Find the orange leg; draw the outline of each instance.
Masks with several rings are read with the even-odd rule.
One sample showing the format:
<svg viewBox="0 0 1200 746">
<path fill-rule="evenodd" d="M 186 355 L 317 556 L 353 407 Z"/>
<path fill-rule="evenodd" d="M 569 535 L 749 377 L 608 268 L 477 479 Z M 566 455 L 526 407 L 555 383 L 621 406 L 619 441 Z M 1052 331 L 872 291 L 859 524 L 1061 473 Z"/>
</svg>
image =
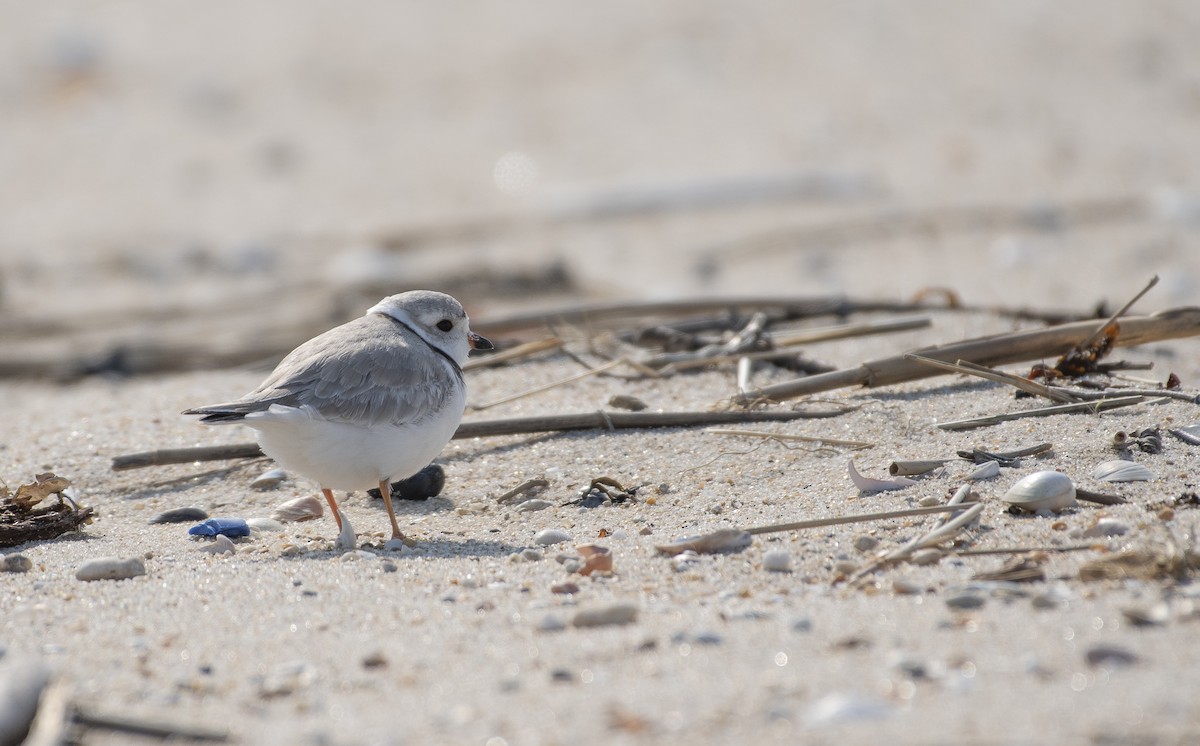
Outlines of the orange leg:
<svg viewBox="0 0 1200 746">
<path fill-rule="evenodd" d="M 399 528 L 390 497 L 390 483 L 387 479 L 380 481 L 379 485 L 380 493 L 384 500 L 391 524 L 393 533 L 391 539 L 398 539 L 407 543 L 407 539 Z"/>
<path fill-rule="evenodd" d="M 328 503 L 339 530 L 341 529 L 342 523 L 338 507 L 331 490 L 322 488 L 322 492 Z"/>
</svg>

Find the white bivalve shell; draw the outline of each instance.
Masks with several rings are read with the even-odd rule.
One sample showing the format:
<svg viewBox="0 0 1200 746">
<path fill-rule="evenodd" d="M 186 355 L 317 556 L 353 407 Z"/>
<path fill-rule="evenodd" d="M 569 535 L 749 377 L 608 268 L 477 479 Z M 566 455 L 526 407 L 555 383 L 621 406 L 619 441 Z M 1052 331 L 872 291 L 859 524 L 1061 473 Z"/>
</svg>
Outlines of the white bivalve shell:
<svg viewBox="0 0 1200 746">
<path fill-rule="evenodd" d="M 1028 475 L 1011 486 L 1002 499 L 1012 506 L 1021 510 L 1034 513 L 1046 511 L 1056 512 L 1077 505 L 1075 487 L 1071 479 L 1065 474 L 1055 471 L 1040 471 Z"/>
<path fill-rule="evenodd" d="M 1113 482 L 1152 481 L 1155 477 L 1154 473 L 1143 465 L 1127 460 L 1118 459 L 1104 462 L 1095 467 L 1092 476 L 1100 481 Z"/>
</svg>

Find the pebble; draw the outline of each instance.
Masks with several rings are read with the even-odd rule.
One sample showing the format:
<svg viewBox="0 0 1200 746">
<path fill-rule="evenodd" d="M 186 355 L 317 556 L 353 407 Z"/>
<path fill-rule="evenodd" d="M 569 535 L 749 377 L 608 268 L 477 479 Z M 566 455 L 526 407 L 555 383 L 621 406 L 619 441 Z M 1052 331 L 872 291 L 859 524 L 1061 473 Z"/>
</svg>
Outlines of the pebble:
<svg viewBox="0 0 1200 746">
<path fill-rule="evenodd" d="M 1124 648 L 1114 645 L 1098 644 L 1089 648 L 1085 654 L 1085 659 L 1088 665 L 1093 667 L 1104 666 L 1110 667 L 1127 666 L 1136 663 L 1139 659 L 1136 654 Z"/>
<path fill-rule="evenodd" d="M 402 552 L 410 548 L 410 546 L 405 539 L 391 538 L 386 541 L 383 546 L 384 550 L 394 552 Z"/>
<path fill-rule="evenodd" d="M 284 526 L 281 522 L 273 518 L 264 517 L 260 517 L 249 518 L 246 522 L 249 527 L 254 531 L 271 532 L 280 532 L 284 530 Z"/>
<path fill-rule="evenodd" d="M 550 591 L 555 594 L 573 595 L 580 591 L 580 586 L 573 582 L 564 582 L 551 585 L 550 587 Z"/>
<path fill-rule="evenodd" d="M 893 593 L 897 595 L 915 595 L 921 593 L 922 589 L 921 585 L 911 580 L 903 578 L 898 578 L 893 581 L 892 586 Z"/>
<path fill-rule="evenodd" d="M 251 482 L 250 486 L 256 490 L 265 491 L 277 488 L 287 477 L 287 473 L 283 470 L 276 467 L 265 472 Z"/>
<path fill-rule="evenodd" d="M 430 464 L 414 475 L 391 485 L 391 496 L 396 499 L 416 501 L 426 500 L 439 495 L 445 484 L 445 473 L 443 467 L 437 464 Z M 375 490 L 373 494 L 379 491 Z"/>
<path fill-rule="evenodd" d="M 961 592 L 952 594 L 945 599 L 946 605 L 952 609 L 961 610 L 977 609 L 985 605 L 986 599 L 982 596 L 972 592 Z"/>
<path fill-rule="evenodd" d="M 635 412 L 645 410 L 648 405 L 640 399 L 631 395 L 619 394 L 611 397 L 608 401 L 609 406 Z"/>
<path fill-rule="evenodd" d="M 540 550 L 532 548 L 526 548 L 520 552 L 520 557 L 526 561 L 540 561 L 544 559 L 544 553 Z"/>
<path fill-rule="evenodd" d="M 318 518 L 323 514 L 324 508 L 321 500 L 313 496 L 306 496 L 286 501 L 277 506 L 270 516 L 274 519 L 283 522 L 300 522 Z"/>
<path fill-rule="evenodd" d="M 572 537 L 566 532 L 560 529 L 545 529 L 537 533 L 534 539 L 534 543 L 543 546 L 547 546 L 570 541 Z"/>
<path fill-rule="evenodd" d="M 830 692 L 814 702 L 807 708 L 804 717 L 804 724 L 810 728 L 819 728 L 856 723 L 888 717 L 896 711 L 895 707 L 884 700 L 871 696 L 853 695 L 840 692 Z"/>
<path fill-rule="evenodd" d="M 250 536 L 250 529 L 245 520 L 238 518 L 211 518 L 189 529 L 188 534 L 195 536 L 211 536 L 222 535 L 232 538 Z"/>
<path fill-rule="evenodd" d="M 572 625 L 578 628 L 586 628 L 613 625 L 624 625 L 636 622 L 638 615 L 638 607 L 631 603 L 616 603 L 611 605 L 581 610 L 576 613 L 572 620 Z"/>
<path fill-rule="evenodd" d="M 850 560 L 840 560 L 834 564 L 834 571 L 839 575 L 850 575 L 857 571 L 859 564 Z"/>
<path fill-rule="evenodd" d="M 560 631 L 566 628 L 566 624 L 560 619 L 553 615 L 546 615 L 538 622 L 537 627 L 538 631 L 549 632 Z"/>
<path fill-rule="evenodd" d="M 104 557 L 90 560 L 79 566 L 75 575 L 78 580 L 84 581 L 128 579 L 146 574 L 142 559 L 136 558 L 121 559 L 114 557 Z"/>
<path fill-rule="evenodd" d="M 13 573 L 24 573 L 29 571 L 33 568 L 33 563 L 29 558 L 22 554 L 14 553 L 5 556 L 0 570 Z"/>
<path fill-rule="evenodd" d="M 376 555 L 366 550 L 356 549 L 357 550 L 348 551 L 339 556 L 339 561 L 364 561 L 377 559 Z"/>
<path fill-rule="evenodd" d="M 381 563 L 381 567 L 383 571 L 389 573 L 393 573 L 398 571 L 398 567 L 395 563 L 388 559 L 384 559 Z"/>
<path fill-rule="evenodd" d="M 922 507 L 930 507 L 942 504 L 942 499 L 936 496 L 927 496 L 918 500 L 918 505 Z"/>
<path fill-rule="evenodd" d="M 861 552 L 869 552 L 873 550 L 879 545 L 879 541 L 875 537 L 868 535 L 859 535 L 854 541 L 854 545 L 855 549 Z"/>
<path fill-rule="evenodd" d="M 219 534 L 215 538 L 214 542 L 200 548 L 200 551 L 217 555 L 237 552 L 236 548 L 231 539 L 224 535 Z"/>
<path fill-rule="evenodd" d="M 202 521 L 209 517 L 208 513 L 204 510 L 198 507 L 185 507 L 172 509 L 162 512 L 150 519 L 149 524 L 176 523 Z"/>
<path fill-rule="evenodd" d="M 933 547 L 927 547 L 927 548 L 915 550 L 908 560 L 915 565 L 928 565 L 937 564 L 942 558 L 942 551 Z"/>
<path fill-rule="evenodd" d="M 673 557 L 672 562 L 673 569 L 677 572 L 682 572 L 690 569 L 696 566 L 699 562 L 699 557 L 698 553 L 692 550 L 687 550 Z"/>
<path fill-rule="evenodd" d="M 789 552 L 785 550 L 772 550 L 767 552 L 763 556 L 762 563 L 763 569 L 769 572 L 791 572 L 791 556 Z"/>
<path fill-rule="evenodd" d="M 516 508 L 517 512 L 536 512 L 551 507 L 554 503 L 541 499 L 534 498 L 525 501 L 519 504 Z"/>
<path fill-rule="evenodd" d="M 6 655 L 0 661 L 3 665 L 0 669 L 0 744 L 19 744 L 25 742 L 25 737 L 39 711 L 39 703 L 43 691 L 51 681 L 51 670 L 37 658 Z M 47 716 L 43 711 L 43 720 Z"/>
</svg>

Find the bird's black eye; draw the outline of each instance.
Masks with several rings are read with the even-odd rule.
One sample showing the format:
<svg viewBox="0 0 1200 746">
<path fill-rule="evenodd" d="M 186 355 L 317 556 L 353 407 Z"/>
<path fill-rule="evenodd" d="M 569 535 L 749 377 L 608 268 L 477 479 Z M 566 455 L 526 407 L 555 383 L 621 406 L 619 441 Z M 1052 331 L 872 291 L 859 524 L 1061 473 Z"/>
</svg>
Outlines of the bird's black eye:
<svg viewBox="0 0 1200 746">
<path fill-rule="evenodd" d="M 449 332 L 453 327 L 453 322 L 447 319 L 443 319 L 436 324 L 438 329 L 444 332 Z"/>
</svg>

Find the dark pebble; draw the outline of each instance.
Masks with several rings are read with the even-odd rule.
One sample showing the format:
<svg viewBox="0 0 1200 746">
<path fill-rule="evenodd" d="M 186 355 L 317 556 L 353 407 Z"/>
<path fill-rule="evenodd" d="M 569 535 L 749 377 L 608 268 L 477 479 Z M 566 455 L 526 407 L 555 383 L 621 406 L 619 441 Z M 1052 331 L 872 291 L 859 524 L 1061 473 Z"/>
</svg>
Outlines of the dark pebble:
<svg viewBox="0 0 1200 746">
<path fill-rule="evenodd" d="M 209 517 L 208 513 L 202 509 L 197 507 L 185 507 L 168 510 L 153 517 L 148 523 L 153 524 L 174 523 L 202 521 Z"/>
</svg>

